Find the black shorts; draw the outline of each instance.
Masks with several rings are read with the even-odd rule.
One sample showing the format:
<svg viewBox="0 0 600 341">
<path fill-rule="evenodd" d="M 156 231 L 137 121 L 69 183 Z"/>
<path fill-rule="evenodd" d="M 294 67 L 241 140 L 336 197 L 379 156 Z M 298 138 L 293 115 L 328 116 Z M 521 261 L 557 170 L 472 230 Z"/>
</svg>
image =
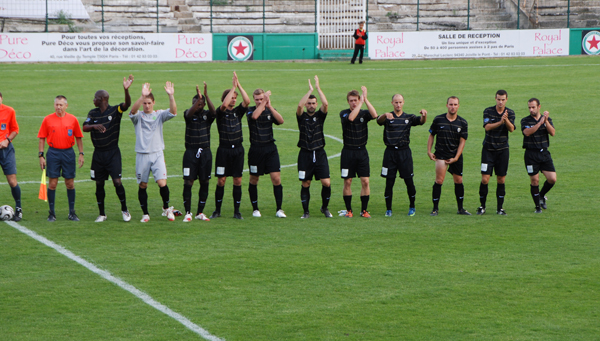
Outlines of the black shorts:
<svg viewBox="0 0 600 341">
<path fill-rule="evenodd" d="M 530 176 L 536 175 L 540 171 L 544 171 L 555 172 L 555 167 L 554 167 L 550 152 L 546 149 L 526 149 L 524 156 L 524 159 L 527 172 Z"/>
<path fill-rule="evenodd" d="M 248 163 L 250 174 L 258 176 L 275 172 L 280 172 L 280 161 L 278 151 L 276 146 L 273 142 L 265 145 L 251 146 L 248 155 Z"/>
<path fill-rule="evenodd" d="M 449 165 L 448 170 L 451 174 L 456 175 L 462 176 L 463 174 L 463 156 L 461 153 L 461 155 L 457 161 Z M 443 160 L 451 159 L 453 156 L 448 157 L 447 155 L 440 155 L 434 154 L 436 157 L 436 159 Z"/>
<path fill-rule="evenodd" d="M 46 164 L 47 174 L 48 178 L 57 178 L 61 176 L 65 179 L 71 179 L 75 178 L 76 172 L 76 162 L 75 153 L 73 148 L 62 149 L 58 149 L 50 147 L 47 152 Z"/>
<path fill-rule="evenodd" d="M 400 149 L 392 146 L 388 146 L 385 151 L 382 165 L 381 176 L 385 178 L 395 178 L 397 172 L 400 176 L 403 179 L 409 178 L 413 176 L 413 162 L 411 150 L 407 147 Z"/>
<path fill-rule="evenodd" d="M 197 179 L 201 181 L 209 180 L 211 178 L 212 164 L 212 153 L 210 148 L 201 148 L 197 149 L 187 149 L 184 153 L 182 165 L 183 169 L 183 179 L 193 181 Z"/>
<path fill-rule="evenodd" d="M 99 151 L 95 150 L 92 157 L 92 162 L 90 172 L 90 176 L 93 181 L 103 181 L 108 180 L 109 176 L 113 179 L 120 179 L 122 176 L 122 163 L 120 149 L 118 148 L 106 151 Z"/>
<path fill-rule="evenodd" d="M 16 174 L 17 170 L 16 166 L 16 162 L 15 151 L 12 143 L 9 143 L 7 147 L 3 149 L 0 149 L 0 164 L 2 168 L 5 175 L 9 175 Z"/>
<path fill-rule="evenodd" d="M 240 145 L 233 148 L 227 147 L 223 147 L 219 146 L 217 152 L 215 167 L 215 176 L 220 177 L 226 177 L 230 176 L 235 177 L 242 177 L 244 160 L 244 147 Z"/>
<path fill-rule="evenodd" d="M 489 150 L 484 147 L 482 150 L 481 163 L 481 174 L 493 175 L 494 172 L 496 176 L 506 176 L 509 162 L 509 148 L 498 150 Z"/>
<path fill-rule="evenodd" d="M 312 180 L 313 176 L 315 180 L 327 179 L 330 178 L 330 172 L 329 165 L 325 149 L 322 148 L 312 151 L 305 149 L 300 149 L 298 156 L 298 172 L 300 181 Z"/>
<path fill-rule="evenodd" d="M 370 177 L 370 170 L 369 157 L 368 152 L 366 148 L 356 149 L 349 149 L 343 148 L 341 154 L 340 168 L 341 170 L 341 177 L 344 179 L 353 178 L 357 176 L 360 177 Z"/>
</svg>

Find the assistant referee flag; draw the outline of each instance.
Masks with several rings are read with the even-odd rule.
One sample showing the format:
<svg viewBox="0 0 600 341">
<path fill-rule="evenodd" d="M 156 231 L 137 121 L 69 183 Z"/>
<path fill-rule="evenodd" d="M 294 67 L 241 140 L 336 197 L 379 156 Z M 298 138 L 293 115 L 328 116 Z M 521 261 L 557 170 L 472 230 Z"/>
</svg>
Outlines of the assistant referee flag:
<svg viewBox="0 0 600 341">
<path fill-rule="evenodd" d="M 46 169 L 44 168 L 42 173 L 40 186 L 39 195 L 39 199 L 46 201 L 47 201 L 47 196 L 46 177 Z"/>
</svg>

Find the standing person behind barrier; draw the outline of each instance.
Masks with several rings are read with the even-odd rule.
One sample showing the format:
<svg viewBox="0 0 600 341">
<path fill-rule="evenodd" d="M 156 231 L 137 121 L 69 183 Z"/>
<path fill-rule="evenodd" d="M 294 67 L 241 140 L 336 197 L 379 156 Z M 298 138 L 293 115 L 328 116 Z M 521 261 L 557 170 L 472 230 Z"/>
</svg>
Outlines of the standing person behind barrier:
<svg viewBox="0 0 600 341">
<path fill-rule="evenodd" d="M 355 47 L 352 59 L 350 64 L 354 64 L 357 56 L 360 52 L 359 60 L 359 64 L 362 64 L 366 41 L 368 38 L 368 36 L 365 29 L 364 30 L 365 21 L 361 21 L 359 24 L 359 28 L 354 31 L 353 36 L 355 40 Z"/>
</svg>

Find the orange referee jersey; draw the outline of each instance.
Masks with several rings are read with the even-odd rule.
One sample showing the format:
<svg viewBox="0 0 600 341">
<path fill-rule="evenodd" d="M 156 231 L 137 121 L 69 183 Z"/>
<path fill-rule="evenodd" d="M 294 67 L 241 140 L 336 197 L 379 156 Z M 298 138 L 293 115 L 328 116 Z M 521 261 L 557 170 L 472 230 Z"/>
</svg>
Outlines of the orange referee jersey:
<svg viewBox="0 0 600 341">
<path fill-rule="evenodd" d="M 9 136 L 11 132 L 19 132 L 19 127 L 15 115 L 15 110 L 11 107 L 7 106 L 3 104 L 0 104 L 0 143 L 4 140 Z"/>
<path fill-rule="evenodd" d="M 38 133 L 38 138 L 46 138 L 48 145 L 51 147 L 59 149 L 64 149 L 71 148 L 75 143 L 75 137 L 83 137 L 83 135 L 78 121 L 76 117 L 66 112 L 64 117 L 58 117 L 55 112 L 45 117 Z"/>
</svg>

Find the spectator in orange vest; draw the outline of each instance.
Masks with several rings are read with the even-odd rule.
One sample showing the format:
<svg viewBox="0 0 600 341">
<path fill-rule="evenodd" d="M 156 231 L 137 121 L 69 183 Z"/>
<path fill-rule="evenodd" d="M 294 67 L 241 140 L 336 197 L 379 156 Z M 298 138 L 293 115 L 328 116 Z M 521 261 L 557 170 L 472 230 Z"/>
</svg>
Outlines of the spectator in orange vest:
<svg viewBox="0 0 600 341">
<path fill-rule="evenodd" d="M 350 64 L 354 64 L 357 56 L 360 50 L 359 64 L 362 64 L 364 51 L 366 42 L 368 38 L 367 34 L 365 28 L 364 30 L 365 21 L 361 21 L 359 24 L 359 28 L 354 31 L 353 37 L 355 40 L 355 47 L 353 56 Z"/>
</svg>

